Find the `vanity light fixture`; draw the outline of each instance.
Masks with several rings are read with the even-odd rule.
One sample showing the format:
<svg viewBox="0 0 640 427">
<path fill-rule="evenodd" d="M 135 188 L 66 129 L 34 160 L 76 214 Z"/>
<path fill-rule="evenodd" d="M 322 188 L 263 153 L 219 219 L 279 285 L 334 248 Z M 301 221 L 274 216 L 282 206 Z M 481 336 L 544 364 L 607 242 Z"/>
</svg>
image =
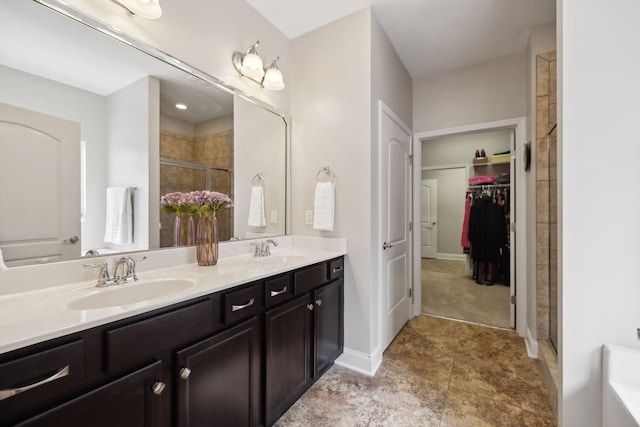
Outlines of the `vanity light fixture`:
<svg viewBox="0 0 640 427">
<path fill-rule="evenodd" d="M 275 90 L 280 90 L 284 88 L 283 76 L 277 65 L 278 57 L 263 67 L 263 62 L 257 51 L 257 47 L 260 42 L 256 40 L 256 43 L 246 49 L 244 53 L 239 52 L 235 52 L 232 57 L 232 63 L 239 74 L 259 84 L 266 89 Z"/>
<path fill-rule="evenodd" d="M 162 14 L 162 9 L 159 3 L 159 0 L 110 0 L 119 5 L 128 11 L 132 15 L 134 15 L 149 19 L 158 19 Z"/>
</svg>

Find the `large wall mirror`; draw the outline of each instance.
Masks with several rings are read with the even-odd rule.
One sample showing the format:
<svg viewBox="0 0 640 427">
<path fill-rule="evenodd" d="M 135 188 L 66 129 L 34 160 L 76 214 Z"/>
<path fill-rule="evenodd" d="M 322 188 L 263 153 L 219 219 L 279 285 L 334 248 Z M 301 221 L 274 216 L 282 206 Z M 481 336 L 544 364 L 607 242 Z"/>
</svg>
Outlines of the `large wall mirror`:
<svg viewBox="0 0 640 427">
<path fill-rule="evenodd" d="M 80 257 L 92 250 L 102 255 L 175 246 L 173 225 L 175 214 L 161 213 L 160 196 L 170 192 L 208 189 L 228 194 L 235 202 L 219 216 L 220 240 L 255 238 L 286 234 L 287 124 L 283 115 L 221 84 L 213 78 L 86 17 L 79 22 L 34 1 L 8 0 L 0 5 L 0 34 L 5 42 L 0 45 L 0 247 L 8 266 L 65 260 Z M 255 202 L 254 186 L 262 186 L 264 225 L 252 226 L 249 217 L 251 202 Z"/>
</svg>

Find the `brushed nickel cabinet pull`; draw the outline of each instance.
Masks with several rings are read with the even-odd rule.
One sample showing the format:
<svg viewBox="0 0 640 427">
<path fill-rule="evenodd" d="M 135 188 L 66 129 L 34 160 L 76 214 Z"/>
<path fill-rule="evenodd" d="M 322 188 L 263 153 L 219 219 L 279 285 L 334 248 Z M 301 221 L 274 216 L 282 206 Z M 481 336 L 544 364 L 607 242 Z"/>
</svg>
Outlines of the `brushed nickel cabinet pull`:
<svg viewBox="0 0 640 427">
<path fill-rule="evenodd" d="M 191 372 L 192 371 L 188 368 L 184 367 L 181 370 L 180 368 L 179 374 L 180 378 L 185 379 L 185 380 L 190 376 Z"/>
<path fill-rule="evenodd" d="M 47 378 L 32 384 L 21 387 L 10 389 L 6 389 L 0 390 L 0 401 L 16 395 L 23 392 L 43 385 L 66 376 L 69 374 L 69 365 L 68 365 L 58 370 L 55 374 Z"/>
<path fill-rule="evenodd" d="M 271 292 L 270 290 L 270 296 L 272 297 L 276 297 L 274 296 L 280 295 L 286 292 L 287 290 L 287 286 L 284 286 L 281 290 L 277 291 L 272 290 Z"/>
<path fill-rule="evenodd" d="M 248 307 L 253 305 L 254 303 L 254 298 L 251 298 L 248 303 L 247 303 L 243 305 L 232 305 L 232 312 L 234 312 Z"/>
<path fill-rule="evenodd" d="M 317 299 L 316 301 L 316 305 L 319 306 L 323 305 L 322 304 L 322 300 L 321 299 Z"/>
<path fill-rule="evenodd" d="M 336 273 L 341 271 L 343 270 L 343 266 L 339 266 L 341 267 L 337 267 L 332 269 L 332 273 Z"/>
<path fill-rule="evenodd" d="M 159 382 L 155 382 L 152 387 L 152 390 L 154 394 L 158 395 L 162 394 L 162 393 L 166 387 L 165 383 L 158 381 Z"/>
<path fill-rule="evenodd" d="M 314 305 L 313 304 L 309 304 L 308 303 L 307 308 L 309 311 L 313 311 L 314 307 Z"/>
</svg>

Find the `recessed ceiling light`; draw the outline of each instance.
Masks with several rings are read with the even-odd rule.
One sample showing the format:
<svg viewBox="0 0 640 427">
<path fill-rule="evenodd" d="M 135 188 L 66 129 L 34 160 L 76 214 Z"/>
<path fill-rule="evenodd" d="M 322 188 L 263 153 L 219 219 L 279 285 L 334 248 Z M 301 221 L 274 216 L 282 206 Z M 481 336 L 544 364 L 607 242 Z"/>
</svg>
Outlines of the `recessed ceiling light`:
<svg viewBox="0 0 640 427">
<path fill-rule="evenodd" d="M 179 103 L 175 105 L 176 108 L 182 110 L 186 110 L 188 108 L 187 105 L 186 105 L 182 103 Z"/>
</svg>

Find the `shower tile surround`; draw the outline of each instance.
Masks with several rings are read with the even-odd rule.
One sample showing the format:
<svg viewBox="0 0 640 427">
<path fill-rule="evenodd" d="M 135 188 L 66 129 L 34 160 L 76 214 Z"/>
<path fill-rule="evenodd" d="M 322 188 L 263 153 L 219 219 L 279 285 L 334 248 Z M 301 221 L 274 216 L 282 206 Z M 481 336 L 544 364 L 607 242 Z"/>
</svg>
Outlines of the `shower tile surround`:
<svg viewBox="0 0 640 427">
<path fill-rule="evenodd" d="M 556 424 L 540 369 L 539 360 L 528 358 L 524 342 L 515 332 L 424 315 L 410 319 L 385 352 L 382 365 L 373 378 L 335 365 L 280 418 L 274 427 L 303 426 L 318 427 L 343 426 L 552 426 Z"/>
<path fill-rule="evenodd" d="M 233 138 L 233 130 L 224 131 L 197 136 L 190 136 L 166 130 L 161 130 L 160 137 L 160 156 L 166 158 L 220 168 L 228 169 L 232 173 L 226 173 L 222 171 L 213 171 L 211 177 L 212 191 L 217 191 L 227 194 L 233 199 L 233 167 L 234 161 Z M 205 171 L 191 170 L 176 166 L 160 165 L 160 195 L 176 191 L 188 191 L 205 188 Z M 161 226 L 160 241 L 161 247 L 168 247 L 173 245 L 173 225 L 174 215 L 161 212 Z M 220 240 L 227 240 L 231 237 L 233 228 L 233 218 L 232 211 L 225 209 L 218 216 Z"/>
<path fill-rule="evenodd" d="M 557 130 L 553 131 L 547 140 L 546 135 L 557 119 L 556 84 L 556 51 L 539 54 L 536 59 L 536 196 L 536 275 L 537 339 L 540 345 L 540 359 L 545 380 L 554 410 L 557 410 L 557 366 L 556 355 L 548 341 L 553 341 L 557 346 L 557 171 Z"/>
</svg>

